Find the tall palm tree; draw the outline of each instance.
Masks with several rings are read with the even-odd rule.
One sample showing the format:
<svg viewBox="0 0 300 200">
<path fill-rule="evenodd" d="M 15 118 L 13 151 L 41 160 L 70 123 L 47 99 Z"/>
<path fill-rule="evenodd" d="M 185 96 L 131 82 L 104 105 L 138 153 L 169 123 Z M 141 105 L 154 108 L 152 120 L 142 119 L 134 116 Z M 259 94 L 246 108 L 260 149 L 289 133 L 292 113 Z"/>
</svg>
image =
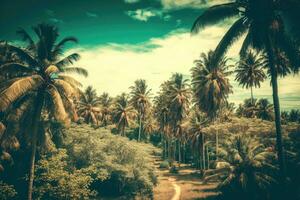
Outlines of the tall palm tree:
<svg viewBox="0 0 300 200">
<path fill-rule="evenodd" d="M 176 145 L 177 141 L 179 143 L 178 148 L 178 152 L 180 156 L 182 139 L 183 138 L 186 131 L 184 131 L 184 121 L 187 117 L 190 104 L 191 93 L 189 84 L 188 83 L 188 79 L 184 79 L 183 75 L 178 73 L 174 73 L 176 74 L 173 74 L 167 85 L 166 91 L 167 99 L 168 99 L 169 111 L 170 116 L 169 119 L 169 125 L 173 134 L 171 136 L 171 141 L 173 137 L 177 140 L 174 141 L 173 150 L 174 148 L 173 155 L 175 160 L 176 150 Z"/>
<path fill-rule="evenodd" d="M 144 122 L 146 113 L 150 107 L 150 95 L 151 89 L 148 89 L 148 86 L 145 80 L 141 79 L 134 81 L 134 86 L 132 86 L 130 87 L 131 91 L 131 101 L 133 105 L 138 112 L 139 126 L 138 142 L 139 141 L 140 141 Z"/>
<path fill-rule="evenodd" d="M 22 48 L 12 45 L 0 46 L 0 48 L 8 48 L 9 51 L 14 53 L 22 62 L 18 62 L 6 63 L 0 67 L 0 71 L 12 74 L 16 74 L 13 79 L 7 80 L 0 90 L 0 112 L 13 113 L 18 117 L 30 113 L 30 116 L 26 115 L 27 119 L 26 129 L 31 137 L 31 156 L 29 176 L 28 195 L 28 199 L 32 200 L 32 194 L 34 174 L 34 166 L 36 153 L 38 134 L 38 128 L 40 125 L 42 112 L 47 112 L 57 120 L 66 123 L 68 122 L 68 115 L 66 110 L 74 112 L 75 111 L 67 108 L 74 108 L 73 102 L 70 100 L 76 91 L 80 83 L 71 77 L 64 74 L 71 72 L 75 72 L 87 76 L 87 72 L 84 69 L 75 67 L 67 67 L 79 58 L 79 55 L 75 53 L 63 58 L 63 48 L 66 43 L 71 42 L 77 42 L 76 38 L 72 37 L 65 38 L 58 42 L 59 33 L 57 28 L 51 25 L 44 24 L 40 24 L 32 28 L 37 37 L 37 42 L 22 28 L 18 32 L 27 44 L 26 48 Z"/>
<path fill-rule="evenodd" d="M 253 103 L 253 87 L 260 87 L 260 83 L 264 81 L 266 77 L 266 76 L 262 68 L 263 59 L 253 52 L 252 51 L 248 51 L 245 56 L 241 58 L 237 65 L 237 69 L 235 70 L 236 74 L 235 80 L 239 82 L 239 84 L 246 88 L 246 89 L 250 88 L 251 90 L 251 98 Z"/>
<path fill-rule="evenodd" d="M 113 111 L 112 110 L 113 116 L 113 120 L 114 122 L 117 126 L 118 132 L 121 133 L 122 136 L 125 136 L 125 128 L 129 126 L 134 118 L 136 117 L 136 112 L 134 108 L 129 102 L 129 99 L 127 94 L 123 93 L 121 95 L 116 97 L 114 104 Z"/>
<path fill-rule="evenodd" d="M 228 51 L 229 47 L 245 34 L 246 36 L 241 48 L 240 53 L 242 57 L 250 46 L 257 50 L 265 50 L 268 59 L 273 93 L 273 99 L 275 115 L 276 137 L 279 163 L 281 171 L 282 183 L 285 183 L 285 167 L 283 154 L 282 137 L 280 113 L 280 107 L 278 93 L 278 83 L 277 81 L 278 73 L 276 69 L 276 56 L 279 52 L 283 52 L 287 57 L 296 72 L 299 65 L 299 52 L 298 48 L 293 41 L 300 34 L 290 31 L 299 26 L 296 16 L 298 16 L 300 5 L 299 1 L 289 0 L 234 0 L 236 1 L 213 6 L 204 11 L 196 20 L 192 28 L 192 33 L 197 33 L 200 29 L 204 27 L 232 17 L 237 17 L 237 19 L 225 34 L 217 46 L 215 52 L 216 59 L 220 59 Z"/>
<path fill-rule="evenodd" d="M 100 107 L 100 101 L 98 97 L 97 96 L 96 91 L 92 86 L 88 86 L 85 91 L 81 94 L 80 99 L 78 105 L 78 114 L 84 119 L 85 123 L 89 124 L 90 123 L 94 125 L 98 125 L 99 124 L 99 120 L 101 116 Z"/>
<path fill-rule="evenodd" d="M 190 139 L 194 150 L 195 148 L 197 153 L 199 149 L 200 154 L 200 158 L 202 158 L 200 161 L 200 167 L 204 170 L 206 169 L 205 154 L 205 134 L 203 130 L 203 129 L 207 124 L 208 121 L 207 120 L 203 115 L 203 114 L 196 110 L 197 111 L 194 111 L 190 120 L 190 129 L 189 127 Z M 207 163 L 208 165 L 206 166 L 209 166 L 209 163 Z"/>
<path fill-rule="evenodd" d="M 111 119 L 110 120 L 111 114 L 111 110 L 112 100 L 113 100 L 109 95 L 109 94 L 104 92 L 102 95 L 100 95 L 99 99 L 101 107 L 101 120 L 104 126 L 106 127 L 108 123 Z"/>
<path fill-rule="evenodd" d="M 209 51 L 207 55 L 202 52 L 200 60 L 195 60 L 196 66 L 191 69 L 192 73 L 192 85 L 196 103 L 199 107 L 201 111 L 205 112 L 211 120 L 215 120 L 218 111 L 223 105 L 227 103 L 228 94 L 232 93 L 232 86 L 230 85 L 228 77 L 231 73 L 228 69 L 230 67 L 227 63 L 228 59 L 224 58 L 217 60 L 215 58 L 215 54 L 213 51 Z M 216 156 L 218 153 L 218 132 L 216 132 Z"/>
</svg>

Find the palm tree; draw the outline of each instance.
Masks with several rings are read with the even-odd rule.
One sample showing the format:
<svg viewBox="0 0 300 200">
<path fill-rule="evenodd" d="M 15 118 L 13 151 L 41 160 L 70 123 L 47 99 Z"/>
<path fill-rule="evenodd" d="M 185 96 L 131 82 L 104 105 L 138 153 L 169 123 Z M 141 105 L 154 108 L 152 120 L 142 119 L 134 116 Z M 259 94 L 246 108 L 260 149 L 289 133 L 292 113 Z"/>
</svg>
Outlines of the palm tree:
<svg viewBox="0 0 300 200">
<path fill-rule="evenodd" d="M 8 48 L 9 51 L 14 53 L 23 62 L 18 62 L 6 63 L 0 67 L 1 71 L 11 74 L 16 74 L 13 79 L 7 80 L 0 90 L 0 112 L 13 113 L 16 118 L 29 113 L 31 114 L 27 118 L 26 129 L 31 137 L 31 155 L 28 192 L 28 199 L 32 200 L 32 194 L 34 174 L 34 167 L 38 136 L 38 128 L 40 124 L 42 112 L 47 112 L 58 121 L 67 123 L 68 115 L 65 108 L 74 108 L 73 102 L 70 99 L 74 96 L 80 83 L 64 73 L 75 72 L 87 76 L 87 72 L 84 69 L 75 67 L 67 67 L 79 58 L 79 55 L 75 53 L 63 58 L 63 47 L 68 42 L 77 42 L 76 38 L 72 37 L 67 37 L 57 43 L 59 35 L 58 29 L 53 26 L 45 24 L 40 24 L 32 28 L 38 39 L 36 42 L 25 30 L 21 29 L 18 32 L 27 44 L 26 48 L 21 48 L 8 44 L 4 46 L 0 44 L 0 48 Z M 75 112 L 71 109 L 66 110 L 70 111 Z"/>
<path fill-rule="evenodd" d="M 138 112 L 139 124 L 139 128 L 138 141 L 140 141 L 144 122 L 146 113 L 150 106 L 150 94 L 151 90 L 149 90 L 145 80 L 141 79 L 134 81 L 134 86 L 132 86 L 130 87 L 131 91 L 131 101 L 133 105 Z"/>
<path fill-rule="evenodd" d="M 94 125 L 98 125 L 100 116 L 101 115 L 100 110 L 100 101 L 96 94 L 96 90 L 91 86 L 88 86 L 84 92 L 84 93 L 81 94 L 79 103 L 78 104 L 78 112 L 79 116 L 83 117 L 84 121 L 88 124 L 90 123 Z"/>
<path fill-rule="evenodd" d="M 272 165 L 272 159 L 276 156 L 273 152 L 268 150 L 256 139 L 244 134 L 237 134 L 239 135 L 234 135 L 227 139 L 223 145 L 222 158 L 222 165 L 216 167 L 218 168 L 204 173 L 205 181 L 213 180 L 220 177 L 221 181 L 218 187 L 223 193 L 223 195 L 230 195 L 228 199 L 237 198 L 246 198 L 250 200 L 260 198 L 266 195 L 264 189 L 277 182 L 272 176 L 276 170 L 276 167 Z"/>
<path fill-rule="evenodd" d="M 104 92 L 102 95 L 100 95 L 99 99 L 101 107 L 101 120 L 104 126 L 106 127 L 109 121 L 110 121 L 111 111 L 112 100 L 113 100 L 109 95 L 109 94 Z"/>
<path fill-rule="evenodd" d="M 120 94 L 122 95 L 116 97 L 112 113 L 113 113 L 113 120 L 117 126 L 118 132 L 121 133 L 122 136 L 125 136 L 125 128 L 129 126 L 136 115 L 136 112 L 133 106 L 129 103 L 128 97 L 129 96 L 124 93 Z"/>
<path fill-rule="evenodd" d="M 235 70 L 236 74 L 235 80 L 239 82 L 239 84 L 246 88 L 247 90 L 250 86 L 251 92 L 251 97 L 253 103 L 253 87 L 260 87 L 260 83 L 264 81 L 266 77 L 266 76 L 262 68 L 262 57 L 258 58 L 258 55 L 253 53 L 252 51 L 248 51 L 244 57 L 239 61 L 237 65 L 237 69 Z"/>
<path fill-rule="evenodd" d="M 280 166 L 282 179 L 283 184 L 285 181 L 285 167 L 283 154 L 282 137 L 280 113 L 280 107 L 278 93 L 278 81 L 277 83 L 278 72 L 276 69 L 276 56 L 279 52 L 283 52 L 296 72 L 299 65 L 299 51 L 297 46 L 293 42 L 294 38 L 297 38 L 297 35 L 290 31 L 299 24 L 295 17 L 300 7 L 299 1 L 289 0 L 236 0 L 232 2 L 213 6 L 209 8 L 200 15 L 195 22 L 192 28 L 192 33 L 197 33 L 200 29 L 204 27 L 232 17 L 236 17 L 238 18 L 229 29 L 218 44 L 215 50 L 215 59 L 221 59 L 226 53 L 231 45 L 237 41 L 242 36 L 246 34 L 246 36 L 241 48 L 240 53 L 242 57 L 250 46 L 259 51 L 264 50 L 268 58 L 273 94 L 273 99 L 275 115 L 276 135 L 278 158 Z"/>
<path fill-rule="evenodd" d="M 194 111 L 190 120 L 190 129 L 189 127 L 190 138 L 192 145 L 193 149 L 196 149 L 196 152 L 200 151 L 200 158 L 202 158 L 202 160 L 200 160 L 200 168 L 204 170 L 206 169 L 205 154 L 205 134 L 203 130 L 203 129 L 207 124 L 208 121 L 207 120 L 203 115 L 203 114 L 196 110 L 197 111 Z M 207 167 L 209 167 L 209 163 L 207 163 Z"/>
<path fill-rule="evenodd" d="M 190 100 L 191 94 L 190 86 L 188 84 L 188 79 L 184 79 L 182 74 L 176 73 L 174 74 L 173 74 L 170 80 L 167 85 L 166 91 L 167 99 L 168 99 L 169 111 L 170 116 L 169 119 L 169 124 L 173 133 L 174 134 L 170 137 L 173 138 L 173 136 L 178 140 L 179 144 L 178 150 L 180 153 L 181 149 L 181 140 L 180 140 L 185 132 L 183 127 L 184 121 L 187 117 L 190 104 Z M 175 149 L 173 153 L 175 159 L 176 152 Z M 176 147 L 176 140 L 175 143 L 174 150 Z"/>
<path fill-rule="evenodd" d="M 228 71 L 229 66 L 227 64 L 228 59 L 224 58 L 217 60 L 215 58 L 215 54 L 213 51 L 209 51 L 207 55 L 202 52 L 200 60 L 195 60 L 196 66 L 191 69 L 192 73 L 192 85 L 196 103 L 199 107 L 201 111 L 205 112 L 210 119 L 213 120 L 216 118 L 217 112 L 222 106 L 227 103 L 228 94 L 232 93 L 232 87 L 229 82 L 228 76 L 232 73 Z M 216 131 L 216 156 L 218 153 L 218 134 Z"/>
<path fill-rule="evenodd" d="M 264 120 L 270 120 L 268 121 L 274 120 L 274 113 L 272 107 L 273 109 L 273 105 L 267 100 L 269 99 L 262 98 L 264 99 L 260 99 L 257 104 L 258 104 L 257 117 Z"/>
</svg>

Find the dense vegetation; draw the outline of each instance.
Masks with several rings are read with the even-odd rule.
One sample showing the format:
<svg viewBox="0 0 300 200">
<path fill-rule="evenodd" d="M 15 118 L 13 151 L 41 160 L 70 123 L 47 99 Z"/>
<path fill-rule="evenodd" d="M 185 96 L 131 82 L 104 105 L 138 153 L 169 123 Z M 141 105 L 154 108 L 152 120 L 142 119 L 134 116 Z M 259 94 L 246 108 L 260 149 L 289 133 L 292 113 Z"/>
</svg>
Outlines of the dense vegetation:
<svg viewBox="0 0 300 200">
<path fill-rule="evenodd" d="M 81 84 L 69 74 L 76 73 L 85 76 L 89 75 L 85 69 L 71 66 L 81 57 L 76 53 L 65 57 L 63 48 L 67 42 L 78 42 L 75 37 L 67 37 L 58 42 L 59 32 L 55 25 L 39 24 L 33 28 L 36 38 L 21 28 L 18 33 L 26 45 L 17 46 L 5 41 L 0 41 L 0 195 L 1 199 L 97 199 L 105 197 L 131 199 L 142 197 L 151 199 L 156 181 L 152 155 L 160 155 L 164 159 L 161 168 L 170 168 L 170 172 L 177 172 L 181 163 L 189 164 L 199 170 L 204 182 L 214 181 L 218 183 L 221 199 L 244 199 L 255 200 L 287 198 L 293 200 L 300 199 L 300 111 L 295 109 L 281 112 L 278 91 L 278 78 L 297 73 L 300 65 L 299 58 L 299 33 L 294 31 L 298 24 L 292 16 L 295 7 L 299 8 L 297 1 L 289 0 L 237 0 L 230 3 L 213 6 L 202 13 L 196 21 L 192 29 L 192 33 L 198 33 L 203 27 L 234 16 L 236 20 L 214 50 L 202 53 L 191 68 L 191 81 L 179 73 L 175 73 L 162 84 L 156 97 L 143 79 L 136 80 L 130 88 L 130 94 L 123 93 L 115 97 L 110 97 L 106 92 L 99 96 L 92 85 L 83 90 Z M 235 80 L 243 87 L 250 89 L 249 98 L 238 106 L 227 101 L 233 90 L 229 76 L 235 76 Z M 253 89 L 269 78 L 273 93 L 272 103 L 266 98 L 256 99 Z M 229 47 L 243 35 L 246 35 L 240 53 L 239 61 L 235 63 L 225 56 Z"/>
</svg>

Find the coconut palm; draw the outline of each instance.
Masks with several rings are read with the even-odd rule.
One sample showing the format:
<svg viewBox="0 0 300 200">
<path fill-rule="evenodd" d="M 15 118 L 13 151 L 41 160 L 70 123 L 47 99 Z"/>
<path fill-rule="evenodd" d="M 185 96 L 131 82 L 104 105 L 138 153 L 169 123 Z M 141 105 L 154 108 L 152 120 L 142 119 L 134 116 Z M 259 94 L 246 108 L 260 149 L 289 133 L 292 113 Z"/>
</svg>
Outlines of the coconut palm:
<svg viewBox="0 0 300 200">
<path fill-rule="evenodd" d="M 253 102 L 253 87 L 260 87 L 260 83 L 264 81 L 266 77 L 266 76 L 262 68 L 263 59 L 253 52 L 252 51 L 248 51 L 245 56 L 241 58 L 237 65 L 237 69 L 235 70 L 236 74 L 235 80 L 239 82 L 239 84 L 246 88 L 246 89 L 250 88 L 251 90 L 251 98 Z"/>
<path fill-rule="evenodd" d="M 150 95 L 151 89 L 148 89 L 148 86 L 145 80 L 141 79 L 134 81 L 134 86 L 132 86 L 130 87 L 131 91 L 131 100 L 130 100 L 135 108 L 138 112 L 139 128 L 138 141 L 140 141 L 143 128 L 143 124 L 145 120 L 145 115 L 146 115 L 148 110 L 150 107 Z"/>
<path fill-rule="evenodd" d="M 214 59 L 214 52 L 209 50 L 208 54 L 202 53 L 200 60 L 195 60 L 196 66 L 191 69 L 192 73 L 192 86 L 195 97 L 196 102 L 199 107 L 201 111 L 205 112 L 211 119 L 215 118 L 217 113 L 221 106 L 227 102 L 228 95 L 232 92 L 232 86 L 230 85 L 228 77 L 231 73 L 228 69 L 230 67 L 227 64 L 228 59 L 224 58 L 219 61 Z"/>
<path fill-rule="evenodd" d="M 206 119 L 205 118 L 203 114 L 198 111 L 197 112 L 197 108 L 196 111 L 194 111 L 190 119 L 190 124 L 189 133 L 192 146 L 196 151 L 197 154 L 199 150 L 201 160 L 200 163 L 200 168 L 205 170 L 206 169 L 205 152 L 205 134 L 203 130 L 204 128 L 207 124 L 208 120 Z M 207 162 L 207 167 L 209 167 L 209 165 Z"/>
<path fill-rule="evenodd" d="M 131 125 L 132 121 L 136 116 L 136 112 L 134 108 L 129 102 L 128 94 L 127 96 L 124 92 L 121 95 L 116 97 L 114 104 L 113 111 L 112 110 L 113 116 L 113 120 L 117 127 L 119 134 L 120 132 L 122 136 L 125 136 L 125 128 Z"/>
<path fill-rule="evenodd" d="M 202 52 L 200 60 L 195 60 L 196 66 L 191 69 L 192 73 L 192 85 L 196 103 L 199 107 L 201 111 L 205 112 L 211 120 L 215 120 L 218 111 L 223 105 L 227 103 L 228 94 L 232 93 L 232 86 L 230 85 L 228 77 L 231 73 L 228 69 L 230 67 L 227 63 L 228 59 L 224 58 L 217 60 L 215 59 L 215 55 L 213 51 L 209 51 L 207 55 Z M 216 132 L 216 156 L 218 153 L 218 132 Z"/>
<path fill-rule="evenodd" d="M 200 15 L 195 22 L 192 28 L 192 33 L 197 33 L 200 29 L 204 27 L 232 17 L 237 17 L 237 19 L 225 34 L 215 49 L 215 59 L 219 60 L 221 58 L 226 54 L 230 46 L 238 40 L 242 36 L 246 34 L 246 36 L 241 48 L 240 53 L 242 57 L 249 48 L 252 47 L 257 50 L 262 50 L 266 53 L 269 64 L 270 74 L 272 86 L 276 128 L 278 157 L 283 183 L 285 178 L 285 168 L 283 156 L 282 137 L 280 113 L 280 107 L 278 93 L 278 81 L 277 83 L 278 72 L 276 69 L 276 56 L 279 52 L 283 52 L 293 67 L 296 72 L 299 66 L 299 49 L 293 41 L 298 35 L 292 30 L 296 30 L 295 27 L 299 27 L 297 19 L 295 16 L 298 16 L 300 5 L 299 1 L 289 0 L 236 0 L 232 2 L 213 6 L 209 8 Z"/>
<path fill-rule="evenodd" d="M 34 167 L 38 136 L 38 128 L 40 125 L 42 112 L 45 112 L 55 119 L 64 123 L 68 122 L 68 116 L 67 110 L 74 114 L 74 106 L 71 100 L 76 92 L 80 83 L 65 73 L 74 72 L 87 76 L 87 72 L 84 69 L 75 67 L 67 67 L 79 58 L 79 55 L 75 53 L 63 58 L 63 48 L 66 43 L 71 42 L 77 42 L 76 38 L 72 37 L 65 38 L 58 42 L 59 33 L 57 28 L 53 26 L 45 24 L 40 24 L 32 28 L 37 38 L 36 42 L 25 30 L 21 29 L 18 32 L 27 44 L 26 48 L 22 48 L 8 44 L 0 46 L 0 48 L 6 48 L 17 56 L 23 62 L 18 62 L 6 63 L 0 67 L 0 71 L 12 74 L 16 74 L 13 79 L 8 80 L 1 86 L 0 93 L 0 112 L 12 113 L 12 118 L 17 119 L 16 123 L 20 124 L 21 116 L 26 118 L 26 123 L 24 128 L 30 135 L 30 142 L 32 150 L 31 155 L 29 178 L 28 199 L 32 200 L 32 194 L 34 174 Z"/>
<path fill-rule="evenodd" d="M 260 99 L 257 103 L 257 114 L 256 114 L 258 118 L 265 120 L 270 120 L 268 121 L 274 120 L 274 113 L 272 107 L 273 109 L 273 105 L 267 100 L 269 99 L 262 98 L 264 99 Z"/>
<path fill-rule="evenodd" d="M 226 197 L 230 199 L 235 198 L 245 198 L 250 200 L 259 198 L 260 199 L 266 199 L 262 197 L 267 193 L 264 190 L 277 181 L 272 176 L 276 171 L 276 167 L 272 165 L 272 161 L 275 157 L 275 154 L 271 151 L 267 150 L 258 140 L 244 134 L 237 134 L 239 135 L 234 135 L 227 139 L 223 146 L 222 157 L 219 159 L 222 160 L 221 164 L 215 170 L 209 171 L 204 173 L 204 180 L 207 181 L 215 179 L 222 179 L 218 187 L 223 193 L 223 195 L 229 195 Z"/>
<path fill-rule="evenodd" d="M 104 92 L 102 95 L 100 95 L 99 99 L 101 107 L 101 120 L 104 126 L 108 126 L 107 125 L 111 119 L 111 112 L 112 100 L 113 100 L 109 95 L 109 94 Z"/>
<path fill-rule="evenodd" d="M 91 86 L 88 86 L 84 92 L 84 93 L 81 94 L 80 99 L 78 103 L 78 114 L 84 119 L 85 123 L 89 124 L 90 123 L 94 125 L 98 125 L 99 124 L 99 120 L 101 116 L 100 107 L 100 101 L 96 94 L 96 90 Z"/>
</svg>

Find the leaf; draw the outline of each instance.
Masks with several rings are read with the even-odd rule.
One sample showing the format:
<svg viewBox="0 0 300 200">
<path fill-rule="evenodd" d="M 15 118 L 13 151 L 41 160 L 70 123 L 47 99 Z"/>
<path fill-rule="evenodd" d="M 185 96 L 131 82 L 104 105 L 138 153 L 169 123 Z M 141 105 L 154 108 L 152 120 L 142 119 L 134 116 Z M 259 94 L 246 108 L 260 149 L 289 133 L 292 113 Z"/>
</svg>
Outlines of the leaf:
<svg viewBox="0 0 300 200">
<path fill-rule="evenodd" d="M 68 125 L 68 116 L 65 110 L 65 108 L 61 97 L 55 86 L 51 85 L 48 90 L 49 94 L 50 94 L 53 107 L 53 110 L 51 111 L 53 114 L 56 120 L 64 124 L 64 125 Z"/>
<path fill-rule="evenodd" d="M 0 111 L 5 111 L 13 102 L 27 93 L 36 89 L 40 86 L 41 86 L 43 82 L 43 78 L 41 76 L 37 75 L 32 75 L 34 76 L 30 76 L 22 78 L 18 80 L 17 80 L 6 89 L 0 93 Z"/>
</svg>

